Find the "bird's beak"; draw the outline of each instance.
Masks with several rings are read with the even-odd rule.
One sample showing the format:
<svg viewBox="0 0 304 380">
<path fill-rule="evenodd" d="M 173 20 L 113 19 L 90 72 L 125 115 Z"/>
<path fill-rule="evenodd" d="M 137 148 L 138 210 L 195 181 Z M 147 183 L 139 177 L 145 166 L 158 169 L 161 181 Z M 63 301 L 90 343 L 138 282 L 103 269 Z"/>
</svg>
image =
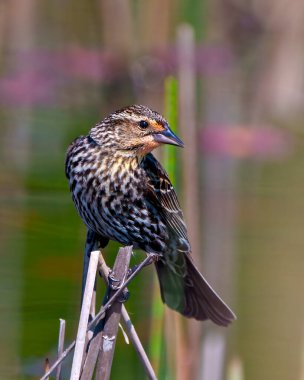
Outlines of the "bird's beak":
<svg viewBox="0 0 304 380">
<path fill-rule="evenodd" d="M 175 145 L 180 147 L 184 147 L 184 144 L 180 138 L 175 135 L 168 125 L 167 124 L 163 132 L 153 134 L 154 140 L 159 143 Z"/>
</svg>

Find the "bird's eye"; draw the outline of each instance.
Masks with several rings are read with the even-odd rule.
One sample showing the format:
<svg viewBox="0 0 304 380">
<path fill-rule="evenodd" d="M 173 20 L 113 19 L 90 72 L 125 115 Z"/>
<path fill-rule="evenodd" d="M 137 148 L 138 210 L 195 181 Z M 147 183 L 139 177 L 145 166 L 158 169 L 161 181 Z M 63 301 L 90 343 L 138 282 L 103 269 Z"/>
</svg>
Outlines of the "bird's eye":
<svg viewBox="0 0 304 380">
<path fill-rule="evenodd" d="M 139 123 L 140 128 L 145 129 L 149 126 L 149 123 L 145 120 L 141 120 Z"/>
</svg>

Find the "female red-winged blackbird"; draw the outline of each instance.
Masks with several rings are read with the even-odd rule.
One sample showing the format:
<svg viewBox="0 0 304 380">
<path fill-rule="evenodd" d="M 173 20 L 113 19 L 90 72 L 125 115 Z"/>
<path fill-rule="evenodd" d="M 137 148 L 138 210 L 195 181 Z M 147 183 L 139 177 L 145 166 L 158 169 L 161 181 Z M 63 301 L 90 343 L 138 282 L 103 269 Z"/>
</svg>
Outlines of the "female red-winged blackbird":
<svg viewBox="0 0 304 380">
<path fill-rule="evenodd" d="M 236 318 L 233 313 L 213 290 L 200 273 L 194 264 L 190 254 L 191 250 L 181 209 L 175 192 L 166 173 L 160 164 L 150 152 L 161 144 L 183 145 L 182 141 L 171 131 L 165 119 L 159 114 L 144 106 L 133 105 L 113 113 L 91 129 L 89 135 L 77 138 L 69 147 L 66 160 L 66 172 L 75 205 L 81 217 L 88 228 L 97 234 L 104 247 L 110 239 L 125 245 L 132 245 L 147 252 L 160 255 L 155 264 L 159 280 L 162 299 L 168 306 L 186 316 L 201 320 L 209 319 L 219 325 L 227 325 Z"/>
</svg>

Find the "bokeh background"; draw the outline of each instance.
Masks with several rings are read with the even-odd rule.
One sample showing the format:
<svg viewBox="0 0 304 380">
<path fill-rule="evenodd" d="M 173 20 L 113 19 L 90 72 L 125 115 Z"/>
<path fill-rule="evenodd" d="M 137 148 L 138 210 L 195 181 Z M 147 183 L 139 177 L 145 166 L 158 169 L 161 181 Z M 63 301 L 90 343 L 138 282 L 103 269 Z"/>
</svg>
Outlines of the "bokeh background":
<svg viewBox="0 0 304 380">
<path fill-rule="evenodd" d="M 303 140 L 304 106 L 304 2 L 300 0 L 191 0 L 155 0 L 147 1 L 123 0 L 71 1 L 5 0 L 0 2 L 0 270 L 0 379 L 36 379 L 42 372 L 45 358 L 55 359 L 59 318 L 67 320 L 67 343 L 75 336 L 80 302 L 81 274 L 85 229 L 73 206 L 64 174 L 65 150 L 76 136 L 87 133 L 91 126 L 110 112 L 132 103 L 145 104 L 175 120 L 178 133 L 185 141 L 186 148 L 175 153 L 158 152 L 158 156 L 171 173 L 185 212 L 194 256 L 210 282 L 237 313 L 239 319 L 228 329 L 217 328 L 210 324 L 185 321 L 162 306 L 152 268 L 147 269 L 131 284 L 131 298 L 127 307 L 160 379 L 247 380 L 304 380 L 304 301 L 304 149 Z M 112 379 L 144 379 L 144 373 L 132 347 L 127 346 L 119 333 Z M 109 261 L 113 260 L 117 246 L 112 246 L 105 251 Z"/>
</svg>

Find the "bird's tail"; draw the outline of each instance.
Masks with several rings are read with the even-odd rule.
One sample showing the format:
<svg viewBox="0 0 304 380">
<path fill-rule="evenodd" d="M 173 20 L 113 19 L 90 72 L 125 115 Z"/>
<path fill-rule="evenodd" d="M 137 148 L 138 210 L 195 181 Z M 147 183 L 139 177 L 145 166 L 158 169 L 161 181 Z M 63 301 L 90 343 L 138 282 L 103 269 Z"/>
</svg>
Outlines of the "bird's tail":
<svg viewBox="0 0 304 380">
<path fill-rule="evenodd" d="M 194 264 L 192 259 L 187 253 L 185 256 L 187 274 L 183 277 L 172 270 L 170 267 L 160 260 L 155 263 L 160 284 L 162 300 L 171 308 L 179 312 L 183 315 L 190 318 L 194 318 L 198 320 L 205 320 L 209 319 L 218 325 L 226 326 L 237 318 L 235 315 L 216 293 L 204 278 Z"/>
</svg>

